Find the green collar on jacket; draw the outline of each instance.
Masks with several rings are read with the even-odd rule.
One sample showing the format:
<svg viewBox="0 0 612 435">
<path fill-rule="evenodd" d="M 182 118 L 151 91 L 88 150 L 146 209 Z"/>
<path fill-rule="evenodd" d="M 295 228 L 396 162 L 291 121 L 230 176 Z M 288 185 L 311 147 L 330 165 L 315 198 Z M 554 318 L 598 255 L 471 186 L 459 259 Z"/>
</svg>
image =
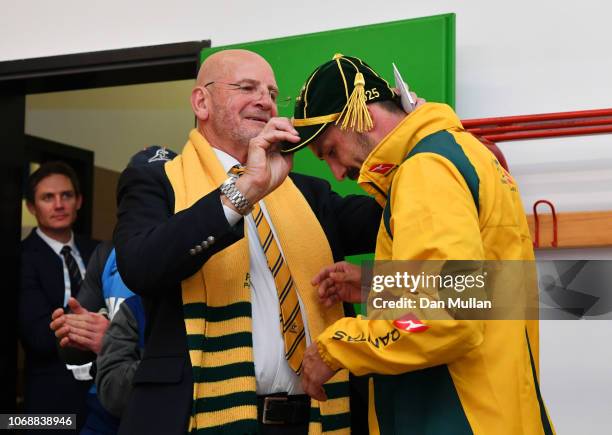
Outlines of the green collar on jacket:
<svg viewBox="0 0 612 435">
<path fill-rule="evenodd" d="M 398 166 L 402 164 L 409 152 L 424 138 L 436 132 L 448 129 L 464 130 L 460 120 L 452 109 L 447 104 L 433 103 L 426 103 L 404 118 L 371 152 L 362 165 L 358 182 L 363 189 L 374 196 L 380 205 L 385 205 L 388 191 Z"/>
</svg>

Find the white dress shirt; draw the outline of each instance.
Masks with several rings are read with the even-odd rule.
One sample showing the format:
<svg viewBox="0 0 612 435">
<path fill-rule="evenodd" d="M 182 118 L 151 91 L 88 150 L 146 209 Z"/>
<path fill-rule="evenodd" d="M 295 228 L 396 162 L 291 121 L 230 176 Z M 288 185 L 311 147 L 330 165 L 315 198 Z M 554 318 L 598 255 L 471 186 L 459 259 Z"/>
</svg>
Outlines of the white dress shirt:
<svg viewBox="0 0 612 435">
<path fill-rule="evenodd" d="M 74 235 L 71 231 L 71 238 L 67 243 L 63 243 L 51 238 L 45 234 L 37 227 L 36 232 L 50 247 L 60 258 L 62 260 L 64 281 L 64 294 L 63 307 L 67 306 L 68 301 L 71 295 L 71 288 L 68 268 L 61 252 L 62 248 L 67 245 L 71 248 L 71 252 L 75 259 L 81 273 L 82 279 L 85 277 L 86 267 L 78 249 L 74 241 Z"/>
<path fill-rule="evenodd" d="M 66 307 L 71 296 L 71 287 L 69 273 L 67 265 L 61 251 L 62 248 L 67 245 L 71 248 L 71 253 L 75 259 L 83 280 L 85 276 L 86 268 L 83 260 L 74 241 L 74 235 L 71 231 L 71 238 L 67 243 L 63 243 L 51 238 L 45 234 L 38 228 L 36 230 L 37 234 L 41 237 L 62 260 L 64 281 L 64 297 L 63 306 Z M 67 369 L 71 371 L 75 379 L 84 381 L 93 379 L 89 373 L 92 364 L 91 362 L 83 365 L 76 365 L 66 364 Z"/>
<path fill-rule="evenodd" d="M 259 241 L 257 227 L 251 214 L 244 216 L 246 225 L 245 231 L 248 239 L 251 287 L 253 347 L 257 394 L 262 395 L 275 393 L 286 392 L 291 395 L 304 393 L 301 387 L 300 379 L 290 367 L 285 357 L 284 342 L 279 323 L 280 311 L 278 295 L 273 276 L 268 267 L 266 257 Z M 226 173 L 233 166 L 239 164 L 237 160 L 223 151 L 213 148 Z M 223 205 L 224 212 L 229 224 L 234 226 L 243 216 L 229 207 Z M 270 226 L 276 240 L 278 240 L 276 232 L 265 207 L 264 201 L 260 201 L 259 205 Z M 299 299 L 306 335 L 306 345 L 310 344 L 307 321 L 303 304 Z"/>
</svg>

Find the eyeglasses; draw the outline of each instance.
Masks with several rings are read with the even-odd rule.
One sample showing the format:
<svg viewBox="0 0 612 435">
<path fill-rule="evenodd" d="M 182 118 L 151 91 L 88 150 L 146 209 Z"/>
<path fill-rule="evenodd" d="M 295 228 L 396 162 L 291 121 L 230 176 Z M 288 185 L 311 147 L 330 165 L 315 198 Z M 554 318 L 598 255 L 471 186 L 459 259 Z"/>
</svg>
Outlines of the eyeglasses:
<svg viewBox="0 0 612 435">
<path fill-rule="evenodd" d="M 229 87 L 229 89 L 239 91 L 241 94 L 248 95 L 255 99 L 260 99 L 267 95 L 278 107 L 287 107 L 291 104 L 292 98 L 290 97 L 280 97 L 278 91 L 279 90 L 266 88 L 249 82 L 239 83 L 231 83 L 219 81 L 212 81 L 205 84 L 204 87 L 215 84 L 221 84 Z"/>
</svg>

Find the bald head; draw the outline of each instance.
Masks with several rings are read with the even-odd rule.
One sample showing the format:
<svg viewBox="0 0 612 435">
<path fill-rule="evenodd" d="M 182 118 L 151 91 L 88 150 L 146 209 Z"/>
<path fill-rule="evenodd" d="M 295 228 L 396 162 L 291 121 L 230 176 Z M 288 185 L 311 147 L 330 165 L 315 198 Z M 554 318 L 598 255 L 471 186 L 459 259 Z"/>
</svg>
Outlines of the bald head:
<svg viewBox="0 0 612 435">
<path fill-rule="evenodd" d="M 266 60 L 258 54 L 247 50 L 239 49 L 233 49 L 217 52 L 206 58 L 201 66 L 197 78 L 196 85 L 201 86 L 212 81 L 221 80 L 231 75 L 236 68 L 242 64 L 251 64 L 266 68 L 272 73 L 272 69 Z"/>
</svg>

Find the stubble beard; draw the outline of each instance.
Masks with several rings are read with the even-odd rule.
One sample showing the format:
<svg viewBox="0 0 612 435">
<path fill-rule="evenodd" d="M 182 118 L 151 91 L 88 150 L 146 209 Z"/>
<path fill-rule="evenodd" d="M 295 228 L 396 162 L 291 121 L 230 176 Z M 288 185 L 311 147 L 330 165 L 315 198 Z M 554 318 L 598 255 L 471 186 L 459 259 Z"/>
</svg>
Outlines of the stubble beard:
<svg viewBox="0 0 612 435">
<path fill-rule="evenodd" d="M 376 144 L 375 145 L 369 137 L 362 133 L 354 133 L 355 137 L 355 157 L 361 162 L 359 167 L 354 166 L 347 169 L 346 175 L 349 179 L 353 180 L 357 180 L 360 174 L 361 166 Z"/>
</svg>

